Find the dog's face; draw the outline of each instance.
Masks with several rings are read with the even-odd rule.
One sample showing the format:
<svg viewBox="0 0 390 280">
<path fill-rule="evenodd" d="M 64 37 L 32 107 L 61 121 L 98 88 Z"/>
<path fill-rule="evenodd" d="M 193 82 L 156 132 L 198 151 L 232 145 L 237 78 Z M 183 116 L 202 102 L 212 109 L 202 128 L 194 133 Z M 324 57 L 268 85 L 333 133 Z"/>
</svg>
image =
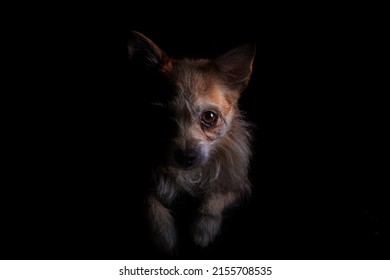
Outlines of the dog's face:
<svg viewBox="0 0 390 280">
<path fill-rule="evenodd" d="M 139 59 L 147 68 L 152 69 L 153 73 L 158 75 L 161 86 L 156 88 L 158 92 L 150 93 L 154 96 L 151 100 L 153 111 L 153 117 L 159 124 L 160 134 L 156 137 L 162 137 L 165 152 L 160 160 L 163 164 L 175 168 L 187 170 L 193 169 L 203 165 L 208 162 L 219 142 L 229 130 L 233 119 L 238 113 L 237 102 L 241 93 L 246 87 L 250 77 L 255 49 L 254 45 L 245 45 L 235 49 L 213 60 L 192 60 L 188 59 L 178 60 L 171 59 L 151 41 L 140 33 L 134 32 L 129 45 L 129 53 L 131 58 Z"/>
</svg>

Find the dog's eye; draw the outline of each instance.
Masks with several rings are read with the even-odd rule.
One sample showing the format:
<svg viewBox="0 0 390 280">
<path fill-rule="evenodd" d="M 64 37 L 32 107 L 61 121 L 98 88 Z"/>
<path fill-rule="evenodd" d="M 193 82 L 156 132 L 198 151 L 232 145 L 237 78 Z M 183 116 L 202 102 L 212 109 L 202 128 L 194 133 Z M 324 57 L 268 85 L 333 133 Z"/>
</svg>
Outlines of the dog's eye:
<svg viewBox="0 0 390 280">
<path fill-rule="evenodd" d="M 202 118 L 203 123 L 208 127 L 214 126 L 215 125 L 218 118 L 217 114 L 211 111 L 207 111 L 203 113 Z"/>
</svg>

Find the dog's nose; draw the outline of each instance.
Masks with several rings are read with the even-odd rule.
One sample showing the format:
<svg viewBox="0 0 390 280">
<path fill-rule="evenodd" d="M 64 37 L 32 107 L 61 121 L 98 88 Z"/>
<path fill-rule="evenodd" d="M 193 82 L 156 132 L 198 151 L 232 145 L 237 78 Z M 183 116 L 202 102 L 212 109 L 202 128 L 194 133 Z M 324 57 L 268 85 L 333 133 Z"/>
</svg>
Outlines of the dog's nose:
<svg viewBox="0 0 390 280">
<path fill-rule="evenodd" d="M 176 162 L 182 167 L 185 168 L 189 168 L 195 165 L 199 157 L 199 153 L 196 150 L 192 149 L 186 149 L 184 150 L 176 150 L 174 155 L 175 157 Z"/>
</svg>

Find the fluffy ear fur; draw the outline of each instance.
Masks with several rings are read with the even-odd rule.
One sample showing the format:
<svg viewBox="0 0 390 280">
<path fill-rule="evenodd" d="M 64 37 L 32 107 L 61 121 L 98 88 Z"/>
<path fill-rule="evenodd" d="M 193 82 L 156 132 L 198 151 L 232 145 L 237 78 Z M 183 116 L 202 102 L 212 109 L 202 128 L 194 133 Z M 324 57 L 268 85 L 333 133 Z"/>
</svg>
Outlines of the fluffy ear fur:
<svg viewBox="0 0 390 280">
<path fill-rule="evenodd" d="M 145 36 L 139 32 L 133 31 L 130 36 L 128 43 L 128 52 L 130 61 L 136 62 L 134 61 L 140 62 L 146 66 L 151 67 L 160 67 L 169 61 L 169 57 L 165 53 L 165 52 L 158 47 L 155 43 Z"/>
<path fill-rule="evenodd" d="M 255 44 L 245 44 L 234 49 L 216 58 L 214 62 L 216 66 L 218 72 L 225 84 L 230 88 L 234 90 L 242 91 L 247 85 L 249 81 L 252 70 L 252 64 L 254 59 L 256 47 Z"/>
</svg>

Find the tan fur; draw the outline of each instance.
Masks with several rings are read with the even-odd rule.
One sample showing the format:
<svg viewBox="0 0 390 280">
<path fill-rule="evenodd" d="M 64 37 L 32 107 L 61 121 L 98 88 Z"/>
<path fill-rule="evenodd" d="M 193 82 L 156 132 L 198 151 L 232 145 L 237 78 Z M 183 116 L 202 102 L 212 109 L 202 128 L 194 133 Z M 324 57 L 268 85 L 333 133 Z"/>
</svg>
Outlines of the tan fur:
<svg viewBox="0 0 390 280">
<path fill-rule="evenodd" d="M 169 210 L 164 206 L 162 204 L 155 196 L 151 195 L 148 199 L 149 209 L 149 217 L 151 218 L 153 229 L 153 231 L 158 232 L 161 241 L 160 245 L 164 247 L 165 250 L 170 252 L 174 250 L 175 245 L 176 241 L 176 233 L 175 229 L 174 220 Z"/>
</svg>

